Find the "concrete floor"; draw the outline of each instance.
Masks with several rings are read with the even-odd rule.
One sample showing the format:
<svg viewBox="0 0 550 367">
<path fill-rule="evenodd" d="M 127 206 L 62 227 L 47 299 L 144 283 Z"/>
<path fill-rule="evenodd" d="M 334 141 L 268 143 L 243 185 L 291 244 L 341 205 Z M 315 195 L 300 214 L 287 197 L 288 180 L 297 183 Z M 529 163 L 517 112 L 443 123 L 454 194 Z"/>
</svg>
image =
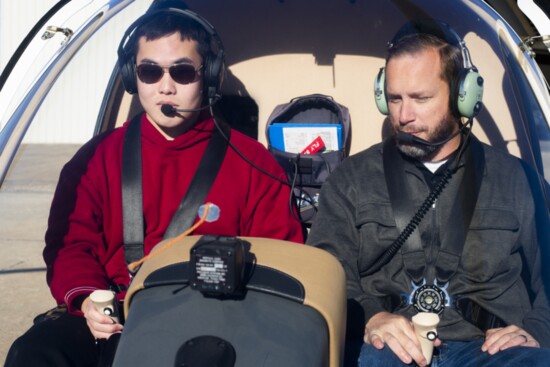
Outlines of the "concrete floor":
<svg viewBox="0 0 550 367">
<path fill-rule="evenodd" d="M 51 296 L 45 280 L 45 267 L 42 257 L 42 252 L 49 208 L 61 168 L 65 162 L 71 158 L 79 146 L 75 145 L 59 145 L 31 144 L 22 146 L 8 175 L 0 190 L 0 288 L 5 300 L 1 306 L 0 320 L 2 332 L 0 336 L 0 361 L 3 365 L 10 346 L 14 340 L 31 326 L 34 316 L 55 306 L 55 302 Z"/>
</svg>

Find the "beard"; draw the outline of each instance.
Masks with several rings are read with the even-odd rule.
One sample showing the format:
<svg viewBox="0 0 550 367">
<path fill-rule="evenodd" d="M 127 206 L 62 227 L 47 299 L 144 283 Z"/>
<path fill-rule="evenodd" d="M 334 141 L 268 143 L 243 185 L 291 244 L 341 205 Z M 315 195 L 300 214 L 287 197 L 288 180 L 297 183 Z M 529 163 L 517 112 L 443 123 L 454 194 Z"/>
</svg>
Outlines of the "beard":
<svg viewBox="0 0 550 367">
<path fill-rule="evenodd" d="M 431 146 L 410 142 L 404 143 L 396 139 L 396 144 L 399 150 L 407 156 L 420 160 L 428 160 L 437 154 L 445 144 Z M 433 132 L 429 133 L 424 140 L 433 143 L 444 141 L 453 134 L 455 125 L 456 122 L 448 119 L 443 119 Z M 399 128 L 394 128 L 394 137 L 395 137 Z"/>
</svg>

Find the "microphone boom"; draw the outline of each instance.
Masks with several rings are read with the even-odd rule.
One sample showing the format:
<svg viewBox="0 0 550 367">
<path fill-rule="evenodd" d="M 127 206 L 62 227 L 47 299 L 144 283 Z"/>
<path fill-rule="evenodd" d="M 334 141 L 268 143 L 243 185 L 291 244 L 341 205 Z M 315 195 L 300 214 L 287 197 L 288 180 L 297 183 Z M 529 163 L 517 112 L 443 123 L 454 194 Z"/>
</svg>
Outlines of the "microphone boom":
<svg viewBox="0 0 550 367">
<path fill-rule="evenodd" d="M 168 104 L 163 104 L 161 107 L 161 112 L 165 115 L 171 117 L 175 116 L 177 112 L 175 108 L 172 106 Z"/>
<path fill-rule="evenodd" d="M 427 146 L 439 146 L 445 144 L 463 131 L 465 127 L 467 127 L 471 122 L 471 118 L 464 124 L 462 124 L 461 128 L 447 138 L 441 141 L 437 142 L 430 142 L 426 140 L 417 137 L 411 134 L 406 133 L 401 131 L 398 132 L 395 139 L 399 142 L 407 144 L 417 144 Z"/>
<path fill-rule="evenodd" d="M 178 109 L 173 106 L 169 104 L 163 104 L 161 107 L 161 112 L 165 115 L 169 117 L 173 117 L 177 115 L 177 113 L 182 112 L 196 112 L 201 111 L 210 107 L 214 104 L 219 100 L 219 97 L 212 100 L 207 104 L 198 108 L 192 109 Z"/>
</svg>

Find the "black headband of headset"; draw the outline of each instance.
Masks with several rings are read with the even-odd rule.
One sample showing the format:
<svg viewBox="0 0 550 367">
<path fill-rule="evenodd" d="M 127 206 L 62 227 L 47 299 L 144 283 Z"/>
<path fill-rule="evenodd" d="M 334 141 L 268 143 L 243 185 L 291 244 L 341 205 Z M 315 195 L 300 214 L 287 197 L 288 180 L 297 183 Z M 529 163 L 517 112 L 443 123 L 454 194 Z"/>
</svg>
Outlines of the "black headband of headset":
<svg viewBox="0 0 550 367">
<path fill-rule="evenodd" d="M 124 34 L 118 48 L 118 59 L 119 67 L 126 90 L 132 94 L 137 91 L 137 87 L 135 79 L 134 60 L 135 55 L 129 53 L 129 45 L 134 43 L 134 36 L 135 32 L 140 26 L 159 14 L 173 14 L 185 17 L 194 21 L 200 25 L 210 36 L 210 53 L 214 56 L 207 58 L 204 70 L 205 90 L 208 98 L 214 98 L 223 79 L 224 59 L 224 48 L 221 40 L 214 28 L 207 20 L 190 10 L 177 7 L 165 6 L 175 4 L 174 2 L 165 2 L 156 7 L 154 3 L 149 10 L 130 25 Z"/>
<path fill-rule="evenodd" d="M 432 35 L 441 39 L 451 45 L 460 49 L 463 57 L 464 68 L 469 68 L 474 66 L 471 60 L 469 52 L 463 40 L 450 25 L 440 20 L 428 18 L 424 19 L 417 19 L 408 21 L 405 25 L 401 27 L 388 44 L 388 48 L 392 47 L 402 38 L 409 35 L 423 33 Z"/>
<path fill-rule="evenodd" d="M 208 21 L 191 10 L 171 7 L 165 8 L 152 8 L 149 10 L 130 25 L 124 34 L 118 48 L 118 55 L 127 58 L 132 56 L 126 54 L 126 48 L 128 43 L 132 38 L 133 33 L 143 24 L 159 14 L 177 14 L 185 16 L 199 23 L 209 34 L 215 43 L 218 50 L 212 50 L 215 54 L 221 51 L 223 52 L 224 48 L 221 40 L 214 28 Z"/>
<path fill-rule="evenodd" d="M 462 40 L 449 25 L 441 21 L 433 19 L 416 19 L 408 22 L 400 28 L 389 43 L 390 48 L 402 38 L 408 35 L 424 33 L 433 35 L 445 41 L 449 44 L 461 48 L 462 46 Z"/>
</svg>

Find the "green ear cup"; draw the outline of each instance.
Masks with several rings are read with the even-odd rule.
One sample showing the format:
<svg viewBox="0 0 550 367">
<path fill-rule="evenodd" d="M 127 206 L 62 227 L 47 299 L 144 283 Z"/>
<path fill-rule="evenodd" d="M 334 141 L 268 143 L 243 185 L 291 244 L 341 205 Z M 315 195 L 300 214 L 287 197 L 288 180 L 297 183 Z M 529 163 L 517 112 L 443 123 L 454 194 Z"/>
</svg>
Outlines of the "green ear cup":
<svg viewBox="0 0 550 367">
<path fill-rule="evenodd" d="M 388 113 L 388 107 L 385 92 L 385 68 L 380 68 L 379 72 L 376 77 L 374 83 L 374 96 L 376 105 L 378 109 L 382 114 L 387 115 Z"/>
<path fill-rule="evenodd" d="M 483 89 L 483 79 L 478 72 L 476 68 L 469 68 L 462 71 L 459 78 L 459 82 L 457 94 L 457 109 L 461 116 L 469 118 L 476 116 L 480 110 L 482 105 Z"/>
</svg>

